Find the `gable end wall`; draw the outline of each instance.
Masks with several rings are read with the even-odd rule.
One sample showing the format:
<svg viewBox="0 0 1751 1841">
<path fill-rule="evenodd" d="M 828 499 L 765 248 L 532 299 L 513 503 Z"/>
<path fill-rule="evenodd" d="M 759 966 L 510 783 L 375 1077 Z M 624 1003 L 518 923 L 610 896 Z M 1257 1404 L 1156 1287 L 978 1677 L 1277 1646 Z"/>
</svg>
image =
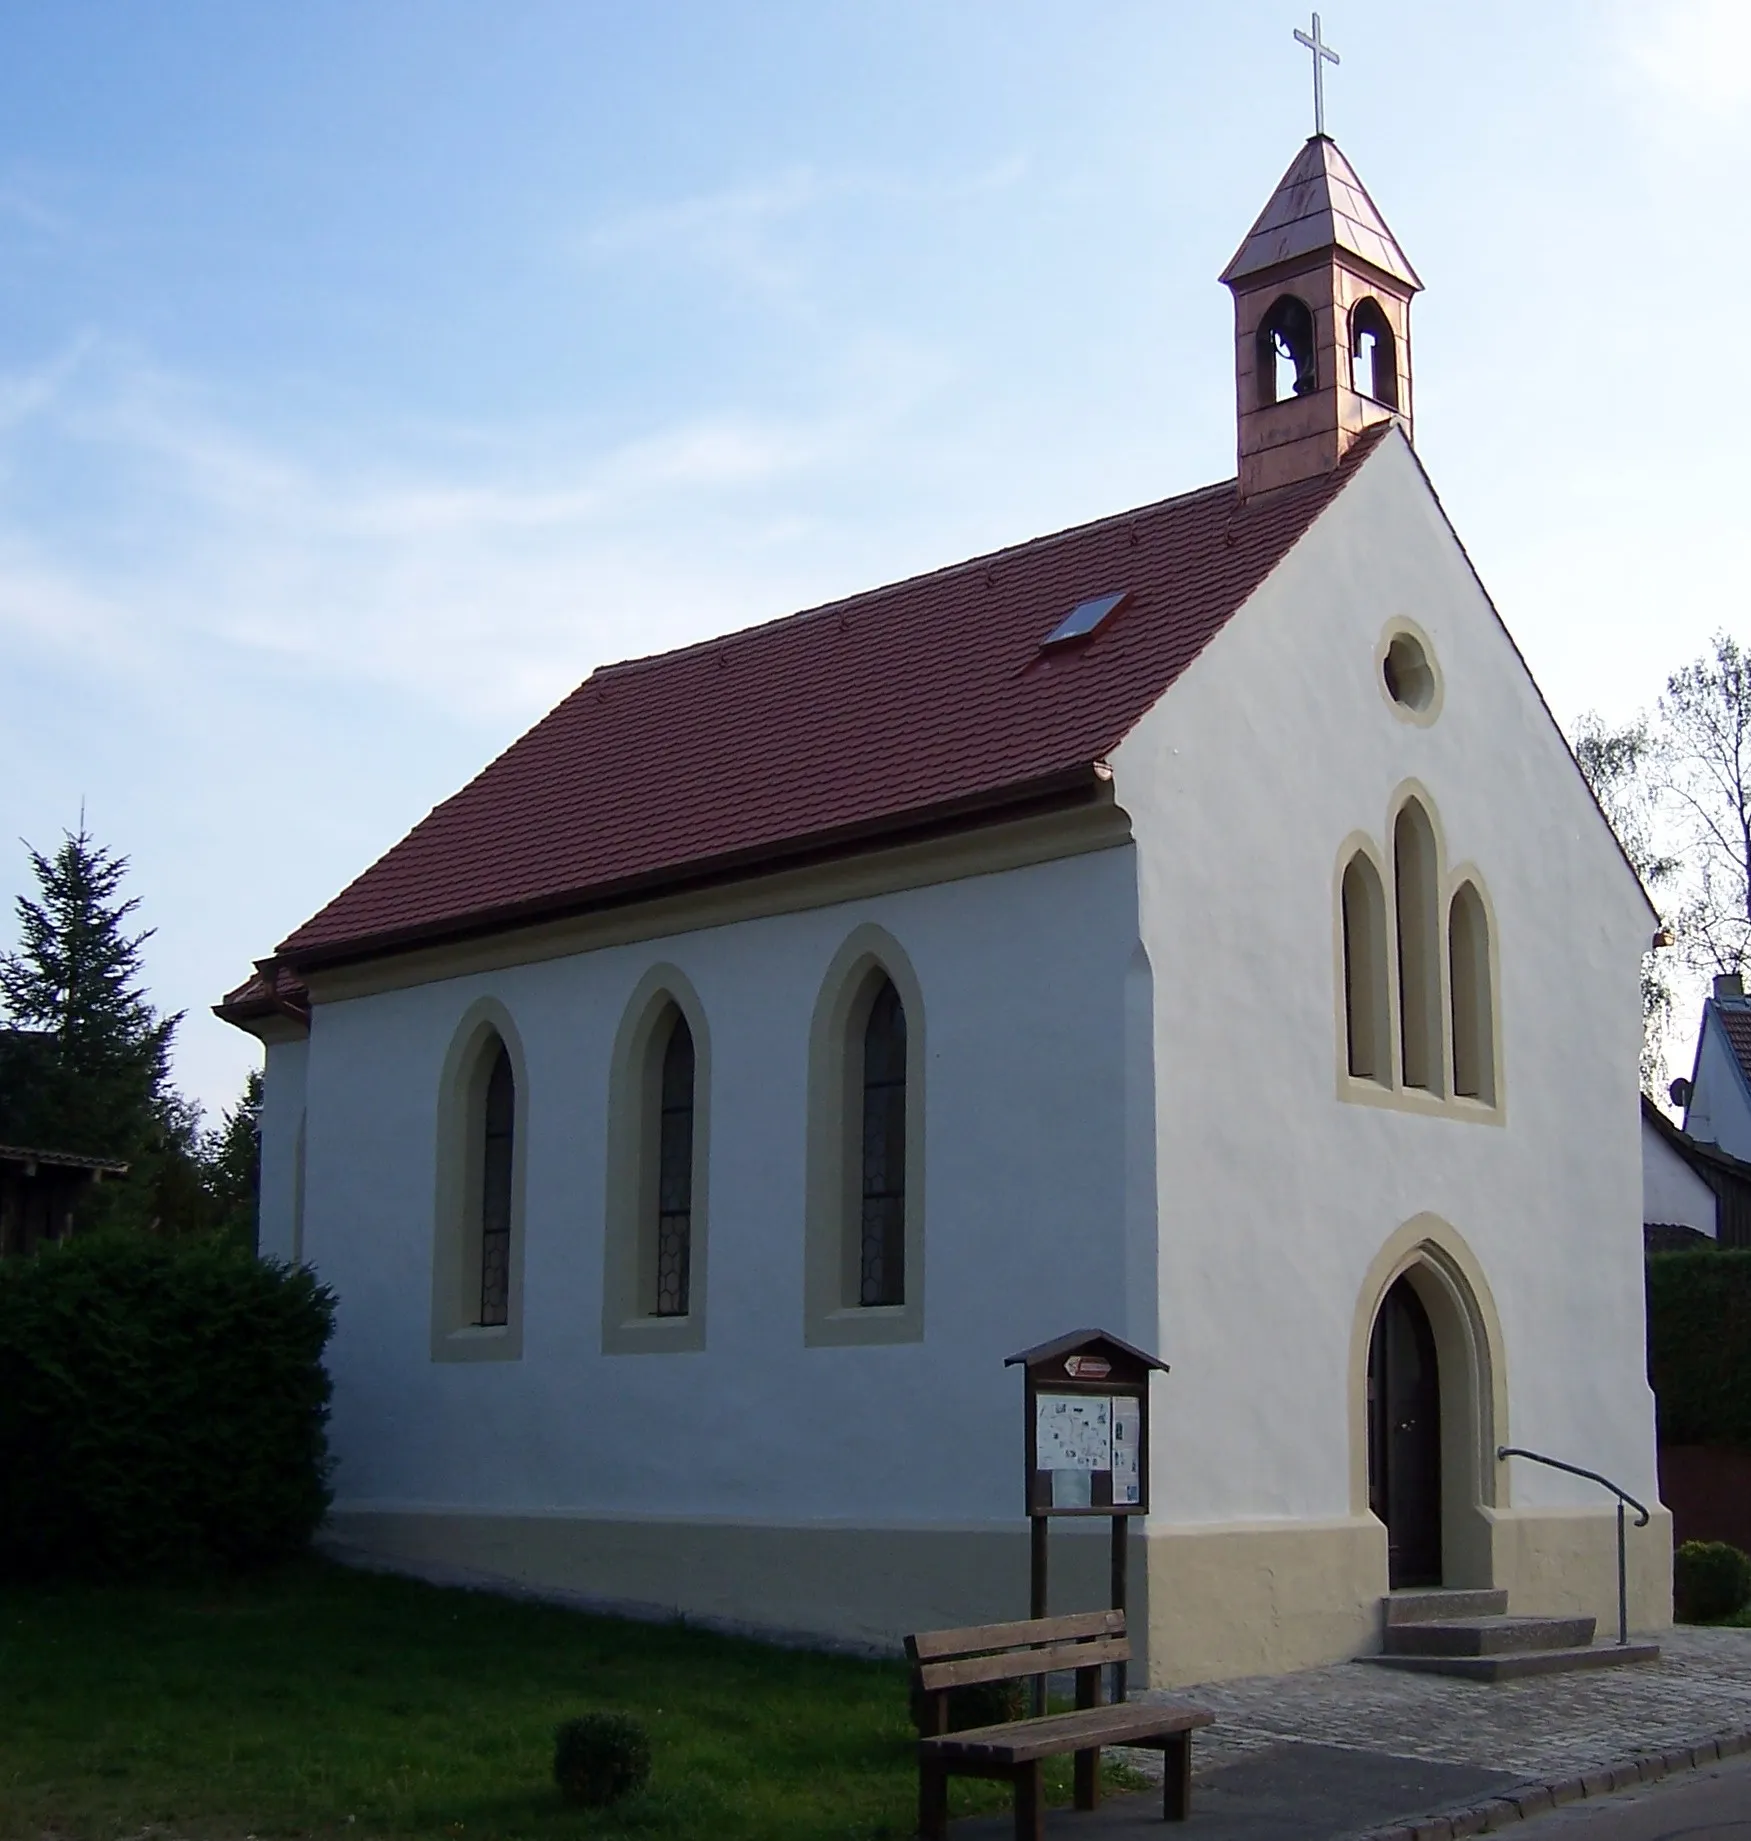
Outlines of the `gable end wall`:
<svg viewBox="0 0 1751 1841">
<path fill-rule="evenodd" d="M 1385 1537 L 1367 1508 L 1352 1341 L 1371 1265 L 1410 1221 L 1433 1216 L 1472 1253 L 1499 1311 L 1505 1393 L 1496 1435 L 1605 1471 L 1651 1502 L 1656 1496 L 1652 1400 L 1643 1375 L 1638 1062 L 1644 903 L 1519 658 L 1477 583 L 1408 447 L 1388 440 L 1255 596 L 1112 756 L 1117 797 L 1134 820 L 1142 935 L 1154 968 L 1161 1244 L 1158 1348 L 1174 1369 L 1160 1388 L 1154 1447 L 1156 1518 L 1182 1576 L 1198 1563 L 1190 1539 L 1227 1530 L 1238 1573 L 1200 1596 L 1253 1604 L 1268 1635 L 1241 1654 L 1216 1625 L 1158 1626 L 1157 1645 L 1206 1654 L 1214 1670 L 1293 1666 L 1376 1645 Z M 1502 1107 L 1494 1123 L 1340 1100 L 1340 1021 L 1334 899 L 1340 845 L 1360 831 L 1386 851 L 1389 803 L 1407 781 L 1427 790 L 1450 870 L 1474 865 L 1493 908 L 1500 968 Z M 1470 1522 L 1448 1530 L 1449 1572 L 1533 1572 L 1561 1542 L 1540 1532 L 1523 1561 L 1508 1558 L 1512 1517 L 1607 1514 L 1593 1487 L 1525 1466 L 1501 1477 L 1479 1434 Z M 1384 627 L 1411 619 L 1430 637 L 1444 684 L 1437 721 L 1403 721 L 1384 695 L 1375 664 Z M 1271 1543 L 1306 1529 L 1312 1575 L 1294 1612 L 1293 1566 Z M 1608 1550 L 1589 1550 L 1575 1592 L 1612 1598 Z M 1650 1546 L 1643 1611 L 1661 1620 L 1661 1558 Z M 1560 1602 L 1566 1589 L 1554 1576 L 1526 1589 Z"/>
</svg>

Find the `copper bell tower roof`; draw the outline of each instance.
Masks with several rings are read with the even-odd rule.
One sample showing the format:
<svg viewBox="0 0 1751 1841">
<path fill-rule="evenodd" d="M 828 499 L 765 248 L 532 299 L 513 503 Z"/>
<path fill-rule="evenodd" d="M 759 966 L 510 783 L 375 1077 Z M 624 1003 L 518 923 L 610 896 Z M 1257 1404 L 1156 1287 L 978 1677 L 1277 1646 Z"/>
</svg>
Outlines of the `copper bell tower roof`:
<svg viewBox="0 0 1751 1841">
<path fill-rule="evenodd" d="M 1290 165 L 1241 246 L 1219 279 L 1230 284 L 1286 263 L 1295 263 L 1322 250 L 1339 249 L 1400 283 L 1407 291 L 1421 291 L 1421 282 L 1348 161 L 1331 137 L 1318 134 L 1310 138 Z"/>
</svg>

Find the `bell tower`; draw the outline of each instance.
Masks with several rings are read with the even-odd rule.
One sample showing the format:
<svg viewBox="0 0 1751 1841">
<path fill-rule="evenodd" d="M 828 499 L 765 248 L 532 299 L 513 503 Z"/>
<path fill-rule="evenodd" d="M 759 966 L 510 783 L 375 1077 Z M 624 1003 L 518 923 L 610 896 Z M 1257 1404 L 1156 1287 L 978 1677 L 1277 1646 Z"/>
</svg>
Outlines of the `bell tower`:
<svg viewBox="0 0 1751 1841">
<path fill-rule="evenodd" d="M 1409 319 L 1411 298 L 1423 286 L 1349 163 L 1330 136 L 1318 131 L 1297 155 L 1221 278 L 1234 294 L 1235 314 L 1239 489 L 1244 498 L 1332 470 L 1364 429 L 1390 418 L 1412 432 L 1412 379 Z"/>
</svg>

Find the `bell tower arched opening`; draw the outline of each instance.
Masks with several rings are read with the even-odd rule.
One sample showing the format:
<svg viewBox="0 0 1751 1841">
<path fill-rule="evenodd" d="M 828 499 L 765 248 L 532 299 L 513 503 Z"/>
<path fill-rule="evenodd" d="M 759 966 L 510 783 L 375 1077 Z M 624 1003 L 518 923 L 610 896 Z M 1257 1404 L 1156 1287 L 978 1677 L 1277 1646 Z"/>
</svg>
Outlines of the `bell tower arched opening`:
<svg viewBox="0 0 1751 1841">
<path fill-rule="evenodd" d="M 1353 387 L 1358 394 L 1393 409 L 1398 407 L 1398 365 L 1397 342 L 1387 315 L 1377 300 L 1370 295 L 1358 301 L 1352 309 L 1350 319 L 1350 345 Z"/>
<path fill-rule="evenodd" d="M 1258 325 L 1256 373 L 1261 407 L 1312 394 L 1318 389 L 1313 316 L 1305 302 L 1292 294 L 1282 295 Z"/>
</svg>

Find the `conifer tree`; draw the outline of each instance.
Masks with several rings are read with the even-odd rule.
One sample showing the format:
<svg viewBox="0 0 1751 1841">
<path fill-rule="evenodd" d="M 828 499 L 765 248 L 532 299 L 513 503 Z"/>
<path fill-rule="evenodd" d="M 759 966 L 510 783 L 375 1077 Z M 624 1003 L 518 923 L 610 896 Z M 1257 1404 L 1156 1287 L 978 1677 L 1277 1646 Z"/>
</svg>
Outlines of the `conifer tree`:
<svg viewBox="0 0 1751 1841">
<path fill-rule="evenodd" d="M 205 1186 L 214 1215 L 214 1230 L 233 1243 L 253 1249 L 256 1243 L 260 1163 L 259 1124 L 264 1082 L 260 1070 L 250 1071 L 237 1103 L 226 1110 L 219 1125 L 202 1135 L 200 1158 Z"/>
<path fill-rule="evenodd" d="M 34 1146 L 137 1161 L 161 1149 L 173 1096 L 168 1085 L 168 1056 L 180 1015 L 159 1017 L 142 984 L 142 948 L 152 933 L 128 931 L 139 902 L 119 894 L 129 861 L 95 844 L 82 820 L 51 856 L 27 846 L 39 897 L 17 899 L 18 950 L 0 955 L 0 1007 L 31 1053 L 14 1056 L 9 1109 L 9 1133 Z"/>
</svg>

